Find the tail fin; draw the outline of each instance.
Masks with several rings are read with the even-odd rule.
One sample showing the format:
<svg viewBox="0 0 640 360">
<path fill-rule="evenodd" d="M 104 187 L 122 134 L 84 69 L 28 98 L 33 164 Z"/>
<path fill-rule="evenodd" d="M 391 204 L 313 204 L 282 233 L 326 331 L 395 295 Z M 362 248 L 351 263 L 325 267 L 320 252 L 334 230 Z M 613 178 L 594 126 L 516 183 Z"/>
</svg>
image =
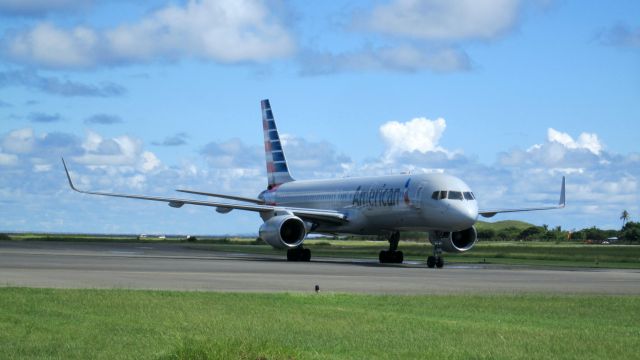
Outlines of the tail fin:
<svg viewBox="0 0 640 360">
<path fill-rule="evenodd" d="M 266 99 L 261 101 L 263 129 L 264 129 L 265 150 L 268 179 L 268 190 L 283 183 L 294 181 L 289 172 L 286 160 L 274 119 L 269 100 Z"/>
</svg>

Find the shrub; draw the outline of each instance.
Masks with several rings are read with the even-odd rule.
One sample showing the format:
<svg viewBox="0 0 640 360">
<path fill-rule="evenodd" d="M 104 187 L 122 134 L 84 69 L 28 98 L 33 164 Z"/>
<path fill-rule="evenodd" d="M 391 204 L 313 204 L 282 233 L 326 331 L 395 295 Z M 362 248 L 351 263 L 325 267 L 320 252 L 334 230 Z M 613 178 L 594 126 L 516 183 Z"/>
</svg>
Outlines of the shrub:
<svg viewBox="0 0 640 360">
<path fill-rule="evenodd" d="M 256 238 L 253 242 L 254 245 L 262 245 L 267 243 L 260 237 L 256 237 Z"/>
</svg>

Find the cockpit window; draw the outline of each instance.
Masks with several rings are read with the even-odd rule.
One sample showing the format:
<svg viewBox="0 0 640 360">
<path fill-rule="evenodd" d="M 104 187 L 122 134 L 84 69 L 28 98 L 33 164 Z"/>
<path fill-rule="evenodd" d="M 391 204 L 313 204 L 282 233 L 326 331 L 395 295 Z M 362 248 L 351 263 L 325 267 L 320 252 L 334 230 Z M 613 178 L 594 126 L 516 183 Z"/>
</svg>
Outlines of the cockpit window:
<svg viewBox="0 0 640 360">
<path fill-rule="evenodd" d="M 448 196 L 449 199 L 456 200 L 461 200 L 463 199 L 463 195 L 462 192 L 458 191 L 449 191 Z"/>
<path fill-rule="evenodd" d="M 432 199 L 436 200 L 440 200 L 448 198 L 447 197 L 447 191 L 434 191 L 432 194 Z"/>
<path fill-rule="evenodd" d="M 449 199 L 454 200 L 464 200 L 462 199 L 471 200 L 475 200 L 475 196 L 472 192 L 450 191 L 433 191 L 431 198 L 435 200 Z"/>
</svg>

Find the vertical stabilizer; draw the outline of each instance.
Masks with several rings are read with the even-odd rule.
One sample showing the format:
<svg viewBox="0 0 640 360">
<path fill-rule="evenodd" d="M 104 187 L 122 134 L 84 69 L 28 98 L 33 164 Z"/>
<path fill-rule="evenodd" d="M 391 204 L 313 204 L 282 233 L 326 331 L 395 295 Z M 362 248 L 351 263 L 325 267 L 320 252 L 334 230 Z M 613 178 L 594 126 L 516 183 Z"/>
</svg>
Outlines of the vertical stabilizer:
<svg viewBox="0 0 640 360">
<path fill-rule="evenodd" d="M 270 100 L 266 99 L 261 101 L 263 129 L 264 130 L 265 152 L 267 168 L 268 182 L 268 188 L 270 189 L 283 183 L 294 181 L 290 175 L 286 160 L 269 101 Z"/>
</svg>

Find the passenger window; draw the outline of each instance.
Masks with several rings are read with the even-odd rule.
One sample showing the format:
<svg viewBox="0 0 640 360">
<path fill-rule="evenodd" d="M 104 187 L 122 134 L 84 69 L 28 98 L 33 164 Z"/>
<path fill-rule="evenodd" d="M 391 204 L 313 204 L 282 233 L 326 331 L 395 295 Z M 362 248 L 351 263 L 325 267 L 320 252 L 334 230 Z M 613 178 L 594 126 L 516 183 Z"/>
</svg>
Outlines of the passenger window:
<svg viewBox="0 0 640 360">
<path fill-rule="evenodd" d="M 463 198 L 462 192 L 456 191 L 449 191 L 449 193 L 448 198 L 454 200 L 462 200 Z"/>
</svg>

